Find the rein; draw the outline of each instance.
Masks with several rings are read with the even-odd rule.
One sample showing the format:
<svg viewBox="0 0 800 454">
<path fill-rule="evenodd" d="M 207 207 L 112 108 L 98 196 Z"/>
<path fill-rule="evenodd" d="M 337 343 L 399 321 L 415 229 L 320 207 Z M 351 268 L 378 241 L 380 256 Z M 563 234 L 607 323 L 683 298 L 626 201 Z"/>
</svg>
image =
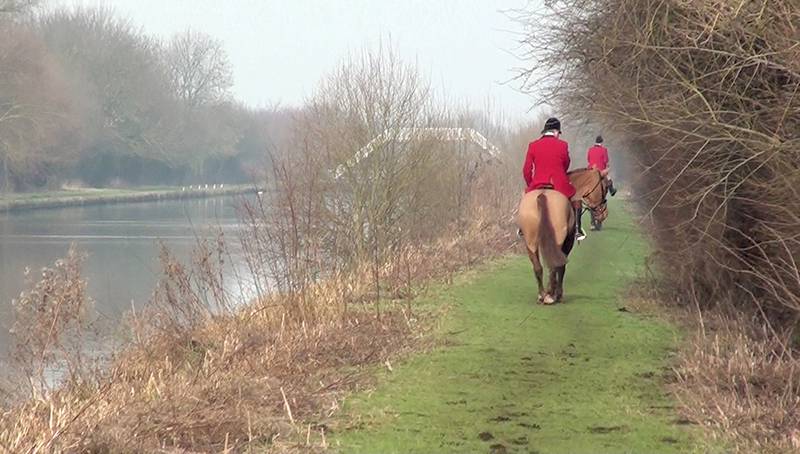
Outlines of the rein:
<svg viewBox="0 0 800 454">
<path fill-rule="evenodd" d="M 587 202 L 586 197 L 591 194 L 599 187 L 602 185 L 603 179 L 601 175 L 596 184 L 588 191 L 584 193 L 581 199 L 583 204 L 592 211 L 595 211 L 607 203 L 607 200 L 604 193 L 602 200 L 598 205 L 592 206 Z"/>
</svg>

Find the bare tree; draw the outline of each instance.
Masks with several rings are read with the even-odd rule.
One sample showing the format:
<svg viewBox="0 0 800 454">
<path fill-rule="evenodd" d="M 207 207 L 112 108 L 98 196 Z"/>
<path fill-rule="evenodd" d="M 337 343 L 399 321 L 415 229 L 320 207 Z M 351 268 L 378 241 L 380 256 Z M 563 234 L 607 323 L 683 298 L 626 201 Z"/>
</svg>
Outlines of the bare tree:
<svg viewBox="0 0 800 454">
<path fill-rule="evenodd" d="M 18 13 L 23 12 L 28 10 L 40 2 L 37 0 L 0 0 L 0 14 Z"/>
<path fill-rule="evenodd" d="M 73 159 L 78 139 L 77 115 L 67 93 L 68 89 L 55 64 L 48 56 L 41 40 L 23 25 L 3 22 L 0 26 L 0 183 L 5 191 L 24 186 L 32 182 L 41 185 L 49 183 L 54 172 Z"/>
<path fill-rule="evenodd" d="M 348 161 L 365 146 L 371 146 L 370 158 L 359 161 L 358 165 L 348 166 L 344 175 L 324 192 L 335 195 L 336 202 L 328 205 L 333 222 L 330 226 L 337 232 L 348 232 L 338 238 L 350 244 L 341 245 L 360 257 L 375 255 L 375 250 L 387 247 L 387 238 L 397 238 L 395 230 L 399 227 L 407 208 L 425 182 L 446 180 L 442 174 L 439 179 L 425 179 L 426 169 L 431 163 L 430 143 L 399 140 L 398 135 L 405 129 L 426 126 L 431 119 L 439 116 L 431 104 L 430 87 L 414 66 L 403 62 L 390 51 L 381 49 L 352 58 L 323 80 L 310 104 L 301 127 L 307 138 L 302 143 L 310 145 L 309 154 L 321 153 L 324 167 L 331 168 Z M 317 144 L 324 144 L 324 150 L 315 151 Z M 371 142 L 377 136 L 384 136 L 380 142 Z"/>
<path fill-rule="evenodd" d="M 192 31 L 187 31 L 173 37 L 166 48 L 165 57 L 172 85 L 178 97 L 192 107 L 218 102 L 226 98 L 233 83 L 231 67 L 222 42 L 206 34 Z"/>
</svg>

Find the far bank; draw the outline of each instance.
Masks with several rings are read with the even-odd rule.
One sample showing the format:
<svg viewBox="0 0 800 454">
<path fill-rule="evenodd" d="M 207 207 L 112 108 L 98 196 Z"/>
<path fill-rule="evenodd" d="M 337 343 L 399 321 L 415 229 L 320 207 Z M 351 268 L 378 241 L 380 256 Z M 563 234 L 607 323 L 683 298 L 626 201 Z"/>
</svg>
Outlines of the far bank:
<svg viewBox="0 0 800 454">
<path fill-rule="evenodd" d="M 163 200 L 171 200 L 194 199 L 254 193 L 260 191 L 256 185 L 194 185 L 192 186 L 174 186 L 146 187 L 126 189 L 102 189 L 88 188 L 32 193 L 13 193 L 0 195 L 0 213 L 42 209 L 121 203 L 149 202 Z"/>
</svg>

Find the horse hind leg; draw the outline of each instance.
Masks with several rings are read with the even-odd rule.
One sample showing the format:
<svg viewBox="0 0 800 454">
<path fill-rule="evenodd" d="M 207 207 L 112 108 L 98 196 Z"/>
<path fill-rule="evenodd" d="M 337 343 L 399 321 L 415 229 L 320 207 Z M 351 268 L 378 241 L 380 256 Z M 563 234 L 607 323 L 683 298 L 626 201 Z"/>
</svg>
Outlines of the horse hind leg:
<svg viewBox="0 0 800 454">
<path fill-rule="evenodd" d="M 541 303 L 544 299 L 543 278 L 543 269 L 539 255 L 537 250 L 536 252 L 528 250 L 529 257 L 532 263 L 537 284 L 538 288 L 538 294 L 537 301 Z"/>
<path fill-rule="evenodd" d="M 558 301 L 555 296 L 557 288 L 557 274 L 555 269 L 551 269 L 549 273 L 548 283 L 548 287 L 547 291 L 542 300 L 543 304 L 552 304 Z"/>
<path fill-rule="evenodd" d="M 565 256 L 569 256 L 574 247 L 576 234 L 575 230 L 571 228 L 567 233 L 565 240 L 561 247 L 561 249 Z"/>
<path fill-rule="evenodd" d="M 555 272 L 556 278 L 556 287 L 553 295 L 556 302 L 561 302 L 563 298 L 563 286 L 566 266 L 562 266 L 557 268 Z"/>
<path fill-rule="evenodd" d="M 557 302 L 561 302 L 563 298 L 563 288 L 566 265 L 558 267 L 555 271 L 556 273 L 556 284 L 553 295 Z M 567 256 L 569 255 L 574 245 L 575 236 L 575 232 L 569 232 L 562 248 L 562 252 Z"/>
</svg>

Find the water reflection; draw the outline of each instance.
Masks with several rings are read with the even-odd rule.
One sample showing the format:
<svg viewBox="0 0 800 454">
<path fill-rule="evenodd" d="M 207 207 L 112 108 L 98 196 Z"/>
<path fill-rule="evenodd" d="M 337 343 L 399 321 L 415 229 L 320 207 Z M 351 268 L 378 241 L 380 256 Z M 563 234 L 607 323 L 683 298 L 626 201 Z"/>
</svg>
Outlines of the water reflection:
<svg viewBox="0 0 800 454">
<path fill-rule="evenodd" d="M 212 234 L 213 228 L 220 228 L 227 232 L 235 231 L 238 225 L 235 207 L 243 200 L 237 196 L 212 199 L 121 204 L 32 211 L 17 213 L 0 213 L 0 350 L 4 350 L 8 342 L 8 329 L 11 322 L 11 302 L 24 288 L 23 272 L 26 267 L 32 267 L 34 277 L 41 267 L 51 265 L 57 259 L 65 255 L 71 243 L 76 243 L 88 256 L 84 266 L 84 275 L 88 282 L 89 293 L 95 301 L 95 309 L 101 321 L 113 323 L 133 305 L 139 306 L 147 302 L 154 287 L 159 270 L 158 257 L 158 242 L 162 241 L 182 259 L 187 259 L 198 238 Z M 239 257 L 234 247 L 232 266 L 236 266 Z"/>
</svg>

